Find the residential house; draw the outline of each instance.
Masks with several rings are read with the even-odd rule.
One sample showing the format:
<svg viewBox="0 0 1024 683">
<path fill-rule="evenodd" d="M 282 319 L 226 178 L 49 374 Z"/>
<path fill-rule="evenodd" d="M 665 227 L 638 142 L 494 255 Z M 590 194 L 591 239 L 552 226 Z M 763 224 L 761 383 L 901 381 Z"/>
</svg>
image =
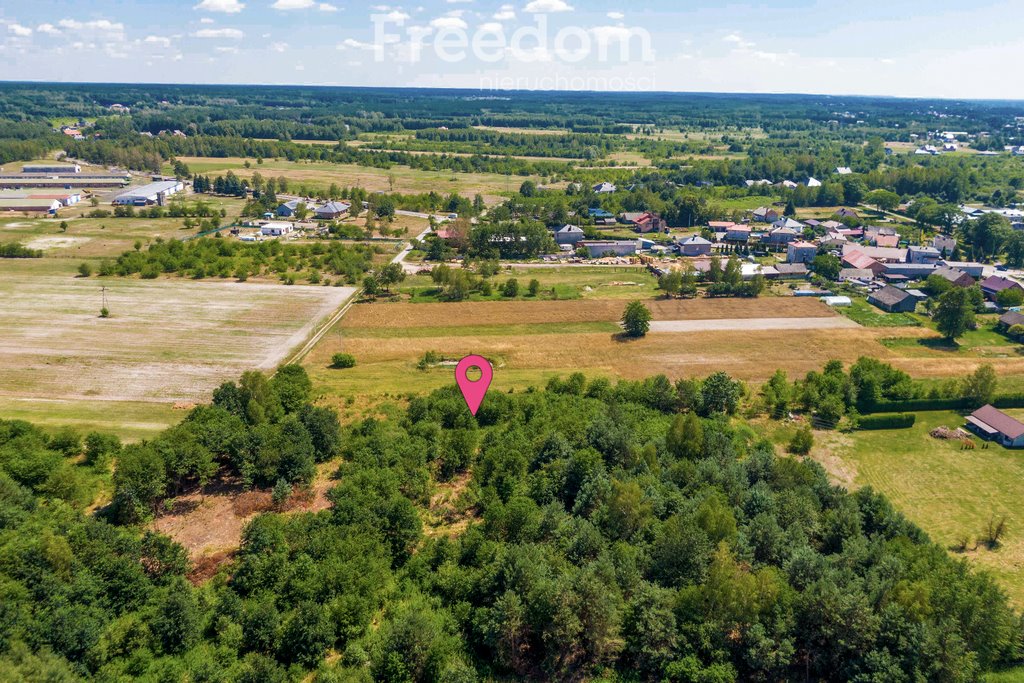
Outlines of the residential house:
<svg viewBox="0 0 1024 683">
<path fill-rule="evenodd" d="M 314 210 L 314 217 L 319 220 L 335 220 L 348 213 L 352 205 L 347 202 L 332 201 Z"/>
<path fill-rule="evenodd" d="M 974 278 L 962 270 L 946 266 L 943 266 L 936 269 L 933 274 L 943 278 L 955 286 L 965 288 L 972 287 L 976 282 Z"/>
<path fill-rule="evenodd" d="M 585 233 L 583 229 L 577 226 L 567 224 L 556 231 L 554 236 L 557 244 L 562 245 L 575 245 L 582 241 L 585 237 Z"/>
<path fill-rule="evenodd" d="M 721 232 L 723 233 L 736 224 L 736 223 L 729 221 L 709 221 L 708 226 L 713 232 L 717 233 Z"/>
<path fill-rule="evenodd" d="M 788 244 L 787 251 L 787 263 L 794 264 L 798 263 L 803 264 L 812 263 L 818 253 L 818 248 L 815 244 L 804 241 L 795 241 Z"/>
<path fill-rule="evenodd" d="M 885 272 L 885 265 L 869 256 L 862 251 L 855 249 L 853 250 L 844 250 L 841 262 L 846 268 L 862 270 L 870 270 L 876 277 Z"/>
<path fill-rule="evenodd" d="M 1018 325 L 1024 325 L 1024 313 L 1012 311 L 1000 316 L 997 326 L 1000 330 L 1007 331 Z"/>
<path fill-rule="evenodd" d="M 659 232 L 667 230 L 667 226 L 663 219 L 659 216 L 650 212 L 642 213 L 627 213 L 623 214 L 623 218 L 624 222 L 632 226 L 635 231 L 641 234 L 646 234 L 652 232 Z"/>
<path fill-rule="evenodd" d="M 840 175 L 848 175 L 853 174 L 853 170 L 849 167 L 837 167 L 835 170 L 836 173 Z"/>
<path fill-rule="evenodd" d="M 951 256 L 955 251 L 957 246 L 957 242 L 955 238 L 950 236 L 938 235 L 932 241 L 932 246 L 934 247 L 942 253 L 944 257 Z"/>
<path fill-rule="evenodd" d="M 802 231 L 796 229 L 785 227 L 778 227 L 772 229 L 769 233 L 765 242 L 771 246 L 780 247 L 785 246 L 794 241 L 797 241 L 802 235 Z"/>
<path fill-rule="evenodd" d="M 967 428 L 987 440 L 995 441 L 1008 448 L 1019 448 L 1024 447 L 1024 424 L 991 405 L 986 405 L 972 414 L 967 419 Z"/>
<path fill-rule="evenodd" d="M 837 211 L 833 214 L 837 216 L 841 219 L 846 218 L 851 218 L 858 219 L 860 218 L 858 213 L 852 209 L 848 208 L 842 208 Z"/>
<path fill-rule="evenodd" d="M 749 241 L 751 234 L 751 228 L 747 225 L 733 225 L 726 231 L 725 240 L 726 242 L 735 243 L 741 243 L 745 244 Z"/>
<path fill-rule="evenodd" d="M 934 247 L 926 246 L 909 246 L 907 258 L 908 263 L 919 264 L 936 264 L 941 257 L 941 252 Z"/>
<path fill-rule="evenodd" d="M 868 302 L 885 311 L 892 313 L 909 313 L 915 311 L 917 304 L 917 299 L 905 290 L 890 286 L 887 286 L 882 289 L 875 292 L 868 297 Z"/>
<path fill-rule="evenodd" d="M 1024 291 L 1024 288 L 1016 281 L 1000 276 L 991 276 L 980 283 L 981 290 L 987 299 L 994 302 L 1000 293 L 1007 290 L 1014 289 Z"/>
<path fill-rule="evenodd" d="M 607 182 L 603 182 L 593 186 L 593 192 L 596 194 L 609 194 L 617 192 L 617 188 L 614 184 Z"/>
<path fill-rule="evenodd" d="M 281 204 L 277 207 L 276 214 L 280 217 L 294 217 L 299 204 L 304 203 L 299 200 L 291 200 Z"/>
<path fill-rule="evenodd" d="M 770 223 L 779 219 L 780 215 L 778 211 L 770 207 L 759 207 L 752 212 L 753 220 L 759 222 Z"/>
<path fill-rule="evenodd" d="M 822 183 L 814 177 L 809 177 L 805 185 L 809 188 L 817 187 L 821 187 Z"/>
<path fill-rule="evenodd" d="M 688 257 L 702 257 L 710 255 L 713 246 L 712 242 L 698 235 L 694 235 L 678 242 L 678 248 L 680 255 Z"/>
</svg>

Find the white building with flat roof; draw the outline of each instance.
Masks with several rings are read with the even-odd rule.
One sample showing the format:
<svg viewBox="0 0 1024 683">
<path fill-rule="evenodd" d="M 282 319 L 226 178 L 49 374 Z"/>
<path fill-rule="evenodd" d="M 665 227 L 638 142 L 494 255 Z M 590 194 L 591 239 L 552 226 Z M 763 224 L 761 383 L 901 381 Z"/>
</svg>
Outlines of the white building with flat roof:
<svg viewBox="0 0 1024 683">
<path fill-rule="evenodd" d="M 184 183 L 180 181 L 164 181 L 151 183 L 138 188 L 131 189 L 117 196 L 114 200 L 114 205 L 125 205 L 142 206 L 154 204 L 163 204 L 165 199 L 184 190 Z"/>
</svg>

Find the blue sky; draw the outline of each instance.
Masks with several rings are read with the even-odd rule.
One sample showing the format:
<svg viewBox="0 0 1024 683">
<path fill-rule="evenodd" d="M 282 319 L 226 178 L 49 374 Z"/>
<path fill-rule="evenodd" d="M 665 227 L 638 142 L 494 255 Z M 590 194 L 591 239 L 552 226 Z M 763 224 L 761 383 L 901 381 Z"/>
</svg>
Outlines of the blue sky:
<svg viewBox="0 0 1024 683">
<path fill-rule="evenodd" d="M 1024 52 L 1024 1 L 976 2 L 901 0 L 855 2 L 771 1 L 724 4 L 700 1 L 654 0 L 641 4 L 619 0 L 423 0 L 410 4 L 354 4 L 337 0 L 164 0 L 67 2 L 6 0 L 0 8 L 0 80 L 245 83 L 552 89 L 788 92 L 940 97 L 1024 98 L 1024 72 L 1016 66 Z"/>
</svg>

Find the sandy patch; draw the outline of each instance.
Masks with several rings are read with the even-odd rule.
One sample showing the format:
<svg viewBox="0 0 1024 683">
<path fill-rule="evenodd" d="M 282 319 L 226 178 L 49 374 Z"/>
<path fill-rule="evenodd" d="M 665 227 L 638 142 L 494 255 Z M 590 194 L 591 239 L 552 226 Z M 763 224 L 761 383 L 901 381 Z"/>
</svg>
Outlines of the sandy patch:
<svg viewBox="0 0 1024 683">
<path fill-rule="evenodd" d="M 90 238 L 80 237 L 40 237 L 30 241 L 25 244 L 27 248 L 39 250 L 49 250 L 66 248 L 90 242 Z"/>
</svg>

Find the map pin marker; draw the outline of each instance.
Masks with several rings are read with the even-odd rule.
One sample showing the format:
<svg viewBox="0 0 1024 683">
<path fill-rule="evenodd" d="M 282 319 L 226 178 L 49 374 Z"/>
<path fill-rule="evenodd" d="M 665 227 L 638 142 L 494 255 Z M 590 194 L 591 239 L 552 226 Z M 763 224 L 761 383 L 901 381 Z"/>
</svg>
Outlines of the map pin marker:
<svg viewBox="0 0 1024 683">
<path fill-rule="evenodd" d="M 478 355 L 472 355 L 464 358 L 459 362 L 456 371 L 456 381 L 472 414 L 476 415 L 488 390 L 493 377 L 493 370 L 488 360 Z M 468 378 L 468 370 L 473 367 L 479 368 L 481 375 L 479 380 L 473 381 Z"/>
</svg>

